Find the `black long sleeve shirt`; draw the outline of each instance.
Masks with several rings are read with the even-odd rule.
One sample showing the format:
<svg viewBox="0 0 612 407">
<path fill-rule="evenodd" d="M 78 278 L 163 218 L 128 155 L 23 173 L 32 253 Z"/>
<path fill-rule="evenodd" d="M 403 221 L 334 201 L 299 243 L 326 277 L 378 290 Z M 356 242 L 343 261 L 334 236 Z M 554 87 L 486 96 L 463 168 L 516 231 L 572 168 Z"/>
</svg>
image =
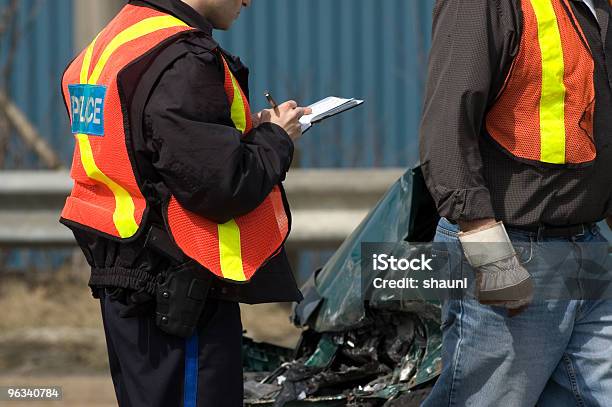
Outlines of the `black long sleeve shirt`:
<svg viewBox="0 0 612 407">
<path fill-rule="evenodd" d="M 162 76 L 145 109 L 145 136 L 150 142 L 149 147 L 153 154 L 153 165 L 165 184 L 183 207 L 202 216 L 220 223 L 250 212 L 259 206 L 275 186 L 284 180 L 292 159 L 293 143 L 283 129 L 270 123 L 265 123 L 253 129 L 244 137 L 232 124 L 228 99 L 224 89 L 224 71 L 218 57 L 211 53 L 199 54 L 188 54 L 174 63 Z M 244 78 L 243 89 L 247 89 Z"/>
<path fill-rule="evenodd" d="M 515 160 L 505 153 L 485 133 L 484 118 L 502 87 L 518 48 L 522 30 L 522 13 L 519 0 L 438 0 L 434 10 L 433 39 L 429 65 L 429 73 L 420 136 L 420 155 L 426 182 L 441 215 L 455 221 L 488 218 L 496 218 L 511 226 L 531 228 L 540 225 L 569 225 L 599 221 L 612 213 L 612 69 L 612 30 L 608 30 L 611 8 L 607 0 L 596 2 L 598 21 L 582 0 L 571 0 L 571 4 L 591 48 L 595 64 L 594 79 L 596 102 L 594 127 L 597 157 L 591 167 L 573 169 L 555 168 L 541 168 Z"/>
<path fill-rule="evenodd" d="M 230 104 L 224 88 L 224 65 L 214 50 L 205 51 L 197 49 L 176 60 L 161 76 L 145 107 L 144 118 L 145 129 L 144 135 L 154 168 L 170 191 L 184 208 L 221 224 L 250 212 L 259 206 L 275 186 L 284 180 L 291 163 L 294 147 L 292 141 L 283 129 L 271 123 L 263 123 L 244 136 L 235 128 L 231 119 Z M 178 0 L 149 0 L 131 2 L 164 8 L 180 8 L 179 17 L 199 29 L 212 38 L 212 26 L 198 14 Z M 231 69 L 248 99 L 248 69 L 236 58 L 225 54 Z"/>
<path fill-rule="evenodd" d="M 162 208 L 172 194 L 184 208 L 218 223 L 223 223 L 250 212 L 259 206 L 275 186 L 283 181 L 291 164 L 294 146 L 292 140 L 282 128 L 270 123 L 263 123 L 244 135 L 234 127 L 231 117 L 231 109 L 224 87 L 224 68 L 219 52 L 224 54 L 231 70 L 248 98 L 248 70 L 239 59 L 220 49 L 212 37 L 212 25 L 186 4 L 178 0 L 137 0 L 129 4 L 154 8 L 175 16 L 198 30 L 167 46 L 144 72 L 137 70 L 125 72 L 122 81 L 139 81 L 134 95 L 141 89 L 149 90 L 149 81 L 155 82 L 145 103 L 141 123 L 131 123 L 131 127 L 142 126 L 142 137 L 132 135 L 136 169 L 143 180 L 143 191 L 149 202 L 149 221 L 163 226 Z M 86 231 L 74 229 L 75 236 L 92 268 L 91 287 L 111 286 L 138 289 L 134 281 L 142 271 L 154 274 L 173 266 L 165 256 L 145 246 L 146 233 L 142 232 L 134 242 L 119 243 Z M 295 281 L 284 248 L 279 254 L 268 261 L 249 283 L 236 285 L 218 280 L 211 289 L 213 297 L 249 303 L 298 301 L 302 298 Z M 177 48 L 189 50 L 168 64 L 164 55 L 173 55 Z"/>
</svg>

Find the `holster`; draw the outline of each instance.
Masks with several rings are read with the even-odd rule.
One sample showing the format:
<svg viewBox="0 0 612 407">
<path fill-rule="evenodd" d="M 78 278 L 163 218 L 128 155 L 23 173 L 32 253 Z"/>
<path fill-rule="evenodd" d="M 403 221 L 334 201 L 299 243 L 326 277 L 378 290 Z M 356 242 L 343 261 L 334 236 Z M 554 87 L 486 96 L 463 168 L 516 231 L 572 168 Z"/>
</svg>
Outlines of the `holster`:
<svg viewBox="0 0 612 407">
<path fill-rule="evenodd" d="M 205 305 L 212 278 L 210 274 L 197 269 L 192 262 L 188 262 L 169 272 L 164 280 L 157 287 L 155 318 L 157 326 L 164 332 L 186 338 L 192 335 L 197 326 Z"/>
<path fill-rule="evenodd" d="M 161 230 L 157 226 L 152 226 L 149 232 L 146 245 L 165 255 L 175 262 L 183 260 L 180 265 L 163 273 L 156 286 L 156 300 L 155 313 L 156 325 L 166 333 L 186 338 L 191 336 L 195 330 L 204 308 L 213 279 L 212 274 L 201 270 L 194 261 L 190 260 L 185 262 L 182 253 L 175 246 L 165 231 Z"/>
</svg>

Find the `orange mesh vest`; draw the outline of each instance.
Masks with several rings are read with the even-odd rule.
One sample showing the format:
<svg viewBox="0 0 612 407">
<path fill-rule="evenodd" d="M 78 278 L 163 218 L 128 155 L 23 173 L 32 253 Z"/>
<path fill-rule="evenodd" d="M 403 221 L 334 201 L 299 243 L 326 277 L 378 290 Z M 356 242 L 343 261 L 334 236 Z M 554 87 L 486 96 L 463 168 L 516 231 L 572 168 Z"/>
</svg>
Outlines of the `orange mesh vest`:
<svg viewBox="0 0 612 407">
<path fill-rule="evenodd" d="M 595 160 L 596 153 L 593 137 L 593 119 L 595 92 L 593 79 L 594 63 L 588 44 L 568 0 L 521 0 L 523 15 L 523 31 L 518 53 L 514 60 L 503 90 L 486 116 L 486 128 L 491 137 L 506 150 L 517 158 L 528 161 L 558 165 L 586 164 Z"/>
<path fill-rule="evenodd" d="M 148 205 L 135 175 L 128 136 L 130 124 L 118 85 L 118 77 L 121 71 L 133 62 L 185 32 L 194 29 L 175 17 L 146 7 L 127 5 L 94 40 L 69 66 L 63 76 L 62 89 L 76 142 L 71 172 L 74 186 L 61 214 L 63 222 L 120 241 L 135 238 L 146 222 Z M 248 281 L 263 264 L 280 250 L 289 232 L 289 222 L 281 186 L 277 186 L 257 209 L 246 215 L 222 225 L 217 224 L 182 208 L 175 198 L 171 199 L 166 209 L 170 235 L 184 253 L 218 276 L 235 281 Z M 246 134 L 252 128 L 250 108 L 245 95 L 221 54 L 225 69 L 225 87 L 235 128 Z"/>
</svg>

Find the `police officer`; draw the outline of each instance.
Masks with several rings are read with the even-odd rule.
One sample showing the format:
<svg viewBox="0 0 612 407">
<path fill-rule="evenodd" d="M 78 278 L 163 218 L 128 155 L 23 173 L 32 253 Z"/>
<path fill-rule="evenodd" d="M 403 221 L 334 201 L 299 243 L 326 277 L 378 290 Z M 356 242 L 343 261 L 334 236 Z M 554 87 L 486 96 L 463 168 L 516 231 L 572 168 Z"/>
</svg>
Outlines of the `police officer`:
<svg viewBox="0 0 612 407">
<path fill-rule="evenodd" d="M 62 79 L 62 89 L 76 143 L 71 174 L 75 184 L 62 212 L 61 222 L 71 228 L 92 269 L 89 285 L 100 302 L 113 381 L 119 406 L 242 406 L 241 323 L 238 302 L 254 303 L 296 301 L 301 299 L 283 247 L 290 227 L 290 213 L 281 184 L 291 163 L 295 141 L 301 136 L 299 117 L 310 112 L 291 101 L 253 115 L 249 108 L 248 69 L 235 57 L 222 50 L 212 37 L 213 28 L 227 30 L 251 0 L 132 0 L 69 65 Z"/>
</svg>

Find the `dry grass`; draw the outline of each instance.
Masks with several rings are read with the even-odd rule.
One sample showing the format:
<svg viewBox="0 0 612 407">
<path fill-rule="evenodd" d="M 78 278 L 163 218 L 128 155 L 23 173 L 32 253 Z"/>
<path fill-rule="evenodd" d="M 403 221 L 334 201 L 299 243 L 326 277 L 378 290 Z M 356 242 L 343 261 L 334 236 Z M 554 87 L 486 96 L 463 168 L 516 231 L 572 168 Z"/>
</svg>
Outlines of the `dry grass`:
<svg viewBox="0 0 612 407">
<path fill-rule="evenodd" d="M 0 375 L 0 386 L 60 386 L 62 389 L 63 397 L 61 401 L 19 402 L 16 401 L 6 402 L 7 407 L 50 407 L 54 406 L 71 407 L 116 407 L 117 404 L 111 379 L 106 375 L 57 376 L 53 375 L 37 376 L 33 377 L 29 376 L 18 376 Z"/>
<path fill-rule="evenodd" d="M 26 375 L 53 371 L 63 374 L 71 374 L 85 371 L 102 372 L 107 370 L 107 360 L 98 302 L 92 298 L 87 285 L 86 276 L 65 271 L 24 277 L 3 277 L 0 281 L 0 307 L 3 311 L 0 321 L 0 371 Z"/>
<path fill-rule="evenodd" d="M 0 372 L 26 376 L 54 372 L 63 375 L 107 372 L 107 356 L 98 301 L 92 298 L 87 282 L 86 274 L 63 270 L 59 272 L 26 277 L 0 277 Z M 254 306 L 242 305 L 242 319 L 247 335 L 258 341 L 268 342 L 288 347 L 294 347 L 301 332 L 289 323 L 290 306 L 277 304 L 265 304 Z"/>
<path fill-rule="evenodd" d="M 71 407 L 106 407 L 117 406 L 114 391 L 108 370 L 106 350 L 98 301 L 92 298 L 87 285 L 87 274 L 64 270 L 56 273 L 16 278 L 0 277 L 0 386 L 62 386 L 64 400 L 55 402 L 9 402 L 12 407 L 60 406 Z M 300 333 L 288 321 L 290 310 L 287 305 L 266 304 L 254 306 L 241 306 L 243 325 L 249 336 L 255 339 L 289 347 L 294 347 Z"/>
<path fill-rule="evenodd" d="M 73 273 L 66 271 L 62 271 L 55 273 L 47 273 L 34 277 L 25 278 L 7 277 L 0 279 L 0 307 L 3 311 L 0 321 L 0 332 L 4 332 L 37 327 L 63 327 L 96 328 L 101 327 L 101 318 L 99 310 L 99 303 L 91 296 L 84 273 Z"/>
<path fill-rule="evenodd" d="M 292 348 L 297 344 L 301 331 L 293 326 L 289 321 L 289 317 L 291 309 L 289 304 L 276 304 L 244 305 L 241 305 L 241 312 L 244 329 L 247 331 L 246 335 L 258 341 L 266 342 L 287 347 Z"/>
</svg>

